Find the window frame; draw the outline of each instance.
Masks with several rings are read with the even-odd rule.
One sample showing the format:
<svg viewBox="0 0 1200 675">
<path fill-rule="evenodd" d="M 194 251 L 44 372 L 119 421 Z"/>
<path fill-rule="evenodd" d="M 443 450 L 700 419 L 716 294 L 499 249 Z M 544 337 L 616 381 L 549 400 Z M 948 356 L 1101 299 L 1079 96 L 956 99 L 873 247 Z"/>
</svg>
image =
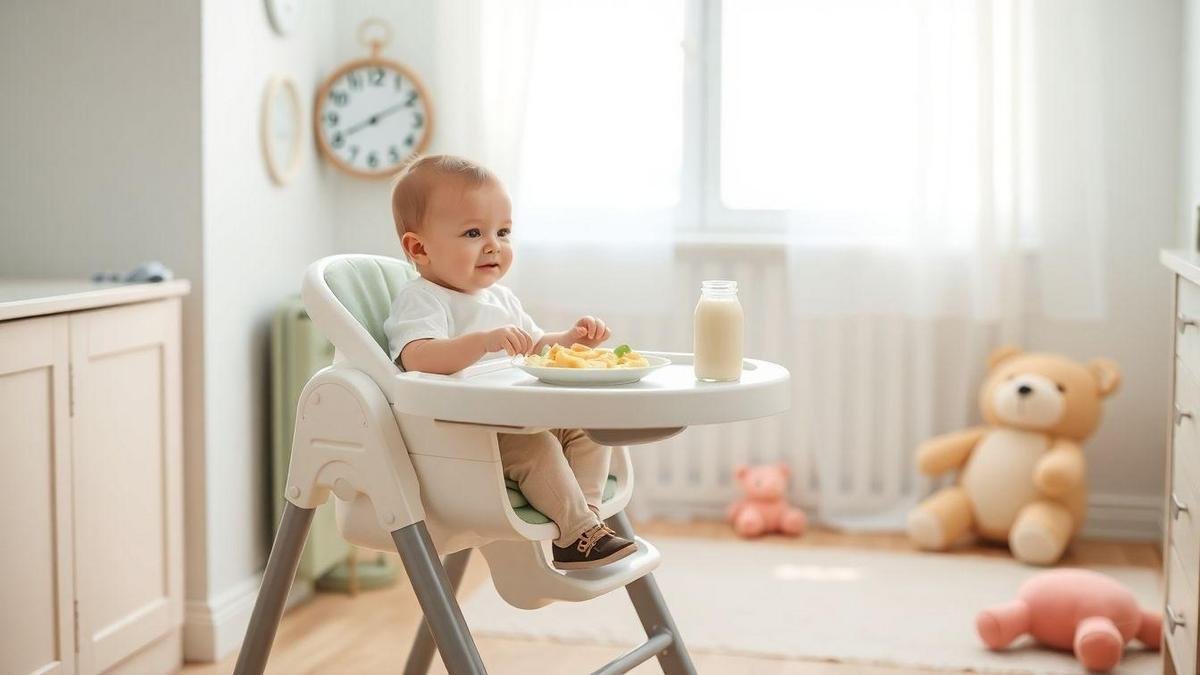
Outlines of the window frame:
<svg viewBox="0 0 1200 675">
<path fill-rule="evenodd" d="M 789 211 L 762 209 L 730 209 L 721 200 L 722 16 L 722 0 L 685 0 L 685 54 L 683 144 L 680 226 L 681 234 L 732 236 L 752 238 L 785 234 L 794 217 Z"/>
</svg>

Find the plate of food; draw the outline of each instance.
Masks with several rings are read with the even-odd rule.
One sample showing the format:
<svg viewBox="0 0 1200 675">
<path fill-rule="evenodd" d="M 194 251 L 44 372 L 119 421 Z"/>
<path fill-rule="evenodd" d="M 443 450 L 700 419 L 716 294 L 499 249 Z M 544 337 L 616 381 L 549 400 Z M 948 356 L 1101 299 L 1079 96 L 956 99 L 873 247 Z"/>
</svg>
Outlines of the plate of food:
<svg viewBox="0 0 1200 675">
<path fill-rule="evenodd" d="M 514 366 L 532 375 L 544 383 L 570 386 L 627 384 L 639 381 L 651 372 L 669 364 L 670 360 L 663 357 L 638 353 L 625 344 L 612 349 L 591 347 L 577 343 L 567 347 L 556 345 L 544 349 L 541 355 L 515 356 L 512 361 Z"/>
</svg>

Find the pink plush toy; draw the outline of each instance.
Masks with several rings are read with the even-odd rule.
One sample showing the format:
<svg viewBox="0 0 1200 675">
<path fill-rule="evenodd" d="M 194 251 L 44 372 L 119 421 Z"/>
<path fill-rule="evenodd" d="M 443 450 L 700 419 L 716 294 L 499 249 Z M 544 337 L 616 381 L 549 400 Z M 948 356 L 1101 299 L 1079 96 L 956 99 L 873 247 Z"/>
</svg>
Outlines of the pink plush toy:
<svg viewBox="0 0 1200 675">
<path fill-rule="evenodd" d="M 783 464 L 752 466 L 741 465 L 737 466 L 735 476 L 747 495 L 729 507 L 727 517 L 737 534 L 743 537 L 752 537 L 774 532 L 795 536 L 801 535 L 806 526 L 806 515 L 801 511 L 789 506 L 785 498 L 789 468 Z"/>
<path fill-rule="evenodd" d="M 1162 618 L 1158 613 L 1142 610 L 1131 592 L 1111 578 L 1096 572 L 1080 569 L 1058 569 L 1036 574 L 1021 585 L 1015 601 L 980 612 L 976 620 L 976 628 L 983 642 L 991 649 L 1001 649 L 1028 632 L 1039 642 L 1057 649 L 1072 650 L 1082 665 L 1093 671 L 1107 671 L 1119 664 L 1125 644 L 1134 637 L 1153 650 L 1159 649 L 1162 632 Z"/>
</svg>

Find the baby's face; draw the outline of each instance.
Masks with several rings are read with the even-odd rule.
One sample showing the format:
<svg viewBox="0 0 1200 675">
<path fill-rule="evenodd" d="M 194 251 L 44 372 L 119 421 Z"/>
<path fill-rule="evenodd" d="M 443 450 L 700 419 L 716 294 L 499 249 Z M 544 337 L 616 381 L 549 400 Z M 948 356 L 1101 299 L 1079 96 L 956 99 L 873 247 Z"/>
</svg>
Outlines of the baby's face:
<svg viewBox="0 0 1200 675">
<path fill-rule="evenodd" d="M 511 204 L 503 186 L 492 183 L 471 187 L 456 181 L 445 181 L 432 191 L 427 208 L 425 221 L 419 236 L 425 250 L 425 260 L 416 260 L 424 276 L 437 283 L 468 293 L 486 288 L 497 282 L 509 270 L 513 255 L 510 237 L 512 227 Z"/>
</svg>

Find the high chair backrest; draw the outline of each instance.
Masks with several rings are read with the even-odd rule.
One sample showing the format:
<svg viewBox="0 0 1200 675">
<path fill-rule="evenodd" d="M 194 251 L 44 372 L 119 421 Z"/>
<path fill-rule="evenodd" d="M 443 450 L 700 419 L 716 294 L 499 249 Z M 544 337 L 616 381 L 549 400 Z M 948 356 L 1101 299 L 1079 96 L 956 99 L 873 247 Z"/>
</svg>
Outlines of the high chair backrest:
<svg viewBox="0 0 1200 675">
<path fill-rule="evenodd" d="M 365 372 L 387 392 L 389 388 L 382 384 L 397 373 L 397 368 L 389 357 L 387 339 L 382 326 L 389 313 L 392 299 L 406 281 L 416 277 L 417 273 L 409 263 L 389 257 L 363 254 L 347 254 L 325 257 L 310 265 L 303 281 L 301 295 L 306 309 L 317 328 L 353 366 Z"/>
</svg>

